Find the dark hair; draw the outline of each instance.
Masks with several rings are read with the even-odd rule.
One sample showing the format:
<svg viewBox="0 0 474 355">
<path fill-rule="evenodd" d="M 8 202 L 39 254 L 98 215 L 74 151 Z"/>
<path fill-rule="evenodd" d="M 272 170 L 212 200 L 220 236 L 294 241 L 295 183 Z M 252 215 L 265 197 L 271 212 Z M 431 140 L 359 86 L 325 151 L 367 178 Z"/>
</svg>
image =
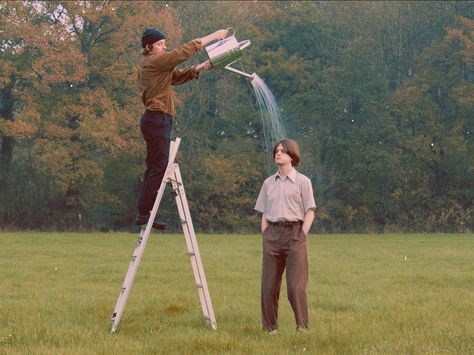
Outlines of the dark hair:
<svg viewBox="0 0 474 355">
<path fill-rule="evenodd" d="M 273 152 L 273 158 L 275 158 L 276 152 L 277 147 L 281 144 L 286 154 L 287 154 L 291 157 L 292 161 L 292 166 L 297 166 L 299 165 L 301 161 L 301 157 L 299 148 L 298 143 L 293 140 L 285 138 L 279 141 L 274 145 Z"/>
<path fill-rule="evenodd" d="M 149 54 L 150 54 L 151 50 L 151 45 L 147 44 L 143 49 L 142 47 L 142 54 L 145 56 Z"/>
</svg>

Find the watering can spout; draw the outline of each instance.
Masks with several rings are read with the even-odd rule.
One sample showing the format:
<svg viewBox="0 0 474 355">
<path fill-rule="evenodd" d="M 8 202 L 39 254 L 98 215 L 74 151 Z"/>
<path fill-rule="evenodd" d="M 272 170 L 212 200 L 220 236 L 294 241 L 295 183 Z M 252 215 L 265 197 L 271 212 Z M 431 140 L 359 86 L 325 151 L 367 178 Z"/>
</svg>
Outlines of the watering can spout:
<svg viewBox="0 0 474 355">
<path fill-rule="evenodd" d="M 234 68 L 229 64 L 230 65 L 226 65 L 224 68 L 228 70 L 243 76 L 245 76 L 249 78 L 254 79 L 255 75 L 256 75 L 255 73 L 251 74 L 249 74 L 247 73 Z"/>
</svg>

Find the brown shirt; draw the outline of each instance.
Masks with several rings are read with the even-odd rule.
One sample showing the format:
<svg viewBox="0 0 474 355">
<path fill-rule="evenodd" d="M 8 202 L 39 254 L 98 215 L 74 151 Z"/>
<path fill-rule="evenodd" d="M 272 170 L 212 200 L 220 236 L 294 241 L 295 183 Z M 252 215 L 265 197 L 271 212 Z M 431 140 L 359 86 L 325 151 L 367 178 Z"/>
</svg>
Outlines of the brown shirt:
<svg viewBox="0 0 474 355">
<path fill-rule="evenodd" d="M 145 55 L 138 67 L 137 78 L 140 89 L 141 97 L 146 110 L 155 111 L 161 111 L 175 117 L 175 93 L 171 85 L 178 85 L 186 82 L 194 78 L 198 79 L 200 74 L 196 72 L 196 66 L 179 69 L 175 67 L 182 63 L 193 55 L 201 50 L 202 44 L 200 39 L 195 39 L 171 51 L 161 55 Z"/>
<path fill-rule="evenodd" d="M 309 209 L 315 209 L 316 206 L 313 194 L 312 184 L 310 179 L 293 168 L 286 177 L 281 176 L 278 172 L 266 179 L 262 186 L 261 190 L 256 203 L 255 209 L 264 214 L 266 219 L 271 222 L 286 221 L 303 221 L 306 213 Z"/>
</svg>

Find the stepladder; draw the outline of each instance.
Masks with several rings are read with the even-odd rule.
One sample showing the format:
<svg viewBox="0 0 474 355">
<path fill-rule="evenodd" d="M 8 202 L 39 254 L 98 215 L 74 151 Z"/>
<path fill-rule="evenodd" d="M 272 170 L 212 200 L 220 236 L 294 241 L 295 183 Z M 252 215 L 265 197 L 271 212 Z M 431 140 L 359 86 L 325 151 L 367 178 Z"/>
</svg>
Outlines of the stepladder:
<svg viewBox="0 0 474 355">
<path fill-rule="evenodd" d="M 111 320 L 111 332 L 116 333 L 130 292 L 143 254 L 157 213 L 167 184 L 171 185 L 178 210 L 185 239 L 187 250 L 190 260 L 194 277 L 195 284 L 199 297 L 204 318 L 206 322 L 213 330 L 217 330 L 217 325 L 210 295 L 196 237 L 186 196 L 179 166 L 176 161 L 176 157 L 181 139 L 176 137 L 176 141 L 171 141 L 169 160 L 168 165 L 158 192 L 147 224 L 142 227 L 134 250 L 129 265 Z"/>
</svg>

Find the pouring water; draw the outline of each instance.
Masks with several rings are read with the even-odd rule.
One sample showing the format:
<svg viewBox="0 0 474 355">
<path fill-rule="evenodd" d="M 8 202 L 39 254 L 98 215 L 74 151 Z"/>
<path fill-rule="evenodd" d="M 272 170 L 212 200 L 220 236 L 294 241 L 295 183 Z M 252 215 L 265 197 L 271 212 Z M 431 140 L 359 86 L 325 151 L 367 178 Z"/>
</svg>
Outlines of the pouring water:
<svg viewBox="0 0 474 355">
<path fill-rule="evenodd" d="M 222 68 L 252 79 L 251 83 L 255 92 L 262 121 L 265 147 L 267 152 L 271 152 L 273 145 L 279 140 L 286 137 L 286 130 L 282 122 L 278 106 L 272 93 L 268 87 L 260 77 L 255 73 L 249 74 L 241 70 L 236 69 L 231 65 L 237 62 L 242 58 L 243 54 L 242 50 L 248 47 L 252 43 L 248 40 L 239 42 L 235 36 L 235 31 L 232 35 L 205 48 L 211 62 L 215 68 Z"/>
<path fill-rule="evenodd" d="M 255 92 L 257 102 L 262 120 L 265 149 L 267 152 L 271 152 L 274 144 L 280 140 L 287 137 L 287 133 L 281 117 L 279 108 L 271 91 L 262 79 L 255 73 L 253 73 L 251 83 Z"/>
</svg>

